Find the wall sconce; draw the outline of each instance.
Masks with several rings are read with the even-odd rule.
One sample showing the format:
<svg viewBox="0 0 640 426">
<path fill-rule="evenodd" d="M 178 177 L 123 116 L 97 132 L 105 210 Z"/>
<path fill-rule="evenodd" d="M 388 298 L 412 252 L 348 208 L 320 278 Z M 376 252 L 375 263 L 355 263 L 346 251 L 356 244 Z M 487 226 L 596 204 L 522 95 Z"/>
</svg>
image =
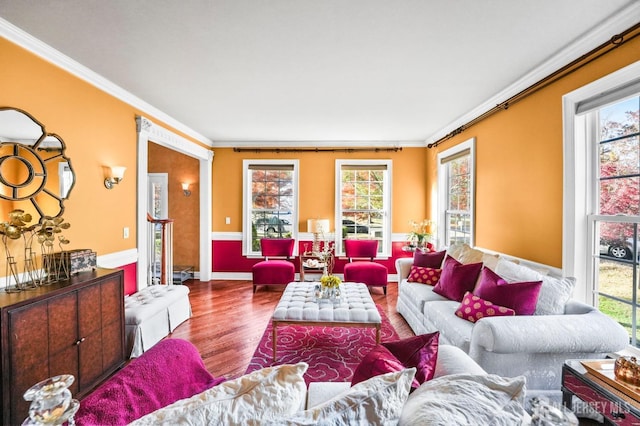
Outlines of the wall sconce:
<svg viewBox="0 0 640 426">
<path fill-rule="evenodd" d="M 315 255 L 320 252 L 320 235 L 324 240 L 324 234 L 329 232 L 329 219 L 308 219 L 307 224 L 307 232 L 313 233 L 313 240 L 312 251 Z"/>
<path fill-rule="evenodd" d="M 186 182 L 182 182 L 184 183 L 181 183 L 182 188 L 184 195 L 184 196 L 188 197 L 191 195 L 191 191 L 189 189 L 190 184 Z"/>
<path fill-rule="evenodd" d="M 107 189 L 112 189 L 115 185 L 120 183 L 123 179 L 124 174 L 127 167 L 119 166 L 106 167 L 108 174 L 105 179 L 104 184 Z"/>
</svg>

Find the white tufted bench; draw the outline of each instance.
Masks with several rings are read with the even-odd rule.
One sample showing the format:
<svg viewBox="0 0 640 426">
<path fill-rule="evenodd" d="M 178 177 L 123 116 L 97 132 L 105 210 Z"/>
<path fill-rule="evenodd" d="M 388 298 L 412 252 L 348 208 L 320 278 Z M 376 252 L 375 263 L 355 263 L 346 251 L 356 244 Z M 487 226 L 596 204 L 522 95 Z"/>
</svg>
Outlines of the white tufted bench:
<svg viewBox="0 0 640 426">
<path fill-rule="evenodd" d="M 151 285 L 125 298 L 125 331 L 127 348 L 131 350 L 130 358 L 137 357 L 175 330 L 177 326 L 191 317 L 191 307 L 188 295 L 189 288 L 182 285 Z"/>
<path fill-rule="evenodd" d="M 272 328 L 273 354 L 274 362 L 276 357 L 277 326 L 288 324 L 310 326 L 329 325 L 337 327 L 370 327 L 376 329 L 376 343 L 380 342 L 381 317 L 366 285 L 362 283 L 342 283 L 340 287 L 341 293 L 340 301 L 336 303 L 328 301 L 317 301 L 314 292 L 316 283 L 310 282 L 292 282 L 287 285 L 272 317 Z"/>
</svg>

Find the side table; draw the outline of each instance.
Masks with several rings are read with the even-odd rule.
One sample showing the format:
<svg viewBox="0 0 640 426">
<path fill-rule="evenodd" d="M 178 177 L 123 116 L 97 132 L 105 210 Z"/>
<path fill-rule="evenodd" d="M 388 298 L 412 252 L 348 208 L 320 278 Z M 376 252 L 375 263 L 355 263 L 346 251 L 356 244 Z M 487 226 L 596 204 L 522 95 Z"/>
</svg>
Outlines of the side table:
<svg viewBox="0 0 640 426">
<path fill-rule="evenodd" d="M 567 408 L 572 409 L 572 396 L 575 396 L 583 401 L 594 410 L 603 415 L 606 425 L 640 425 L 640 402 L 591 373 L 580 362 L 593 360 L 566 360 L 562 369 L 562 383 L 563 403 Z"/>
<path fill-rule="evenodd" d="M 325 266 L 321 259 L 318 255 L 308 253 L 304 253 L 299 256 L 300 262 L 300 281 L 303 282 L 305 281 L 305 275 L 309 275 L 318 276 L 317 279 L 311 281 L 319 281 L 319 279 L 324 273 Z M 318 264 L 318 266 L 309 266 L 310 261 L 316 261 Z M 333 259 L 332 257 L 329 261 L 328 269 L 331 270 L 332 266 Z"/>
</svg>

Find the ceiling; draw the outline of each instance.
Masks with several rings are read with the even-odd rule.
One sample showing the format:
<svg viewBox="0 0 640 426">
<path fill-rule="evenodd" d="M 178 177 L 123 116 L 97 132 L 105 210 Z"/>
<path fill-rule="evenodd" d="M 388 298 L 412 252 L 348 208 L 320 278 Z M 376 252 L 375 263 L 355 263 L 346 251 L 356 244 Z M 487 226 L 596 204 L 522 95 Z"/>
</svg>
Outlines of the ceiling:
<svg viewBox="0 0 640 426">
<path fill-rule="evenodd" d="M 525 1 L 501 0 L 268 0 L 0 0 L 0 18 L 117 85 L 172 120 L 189 128 L 212 146 L 375 144 L 422 145 L 441 136 L 593 48 L 640 20 L 638 0 L 547 0 Z"/>
</svg>

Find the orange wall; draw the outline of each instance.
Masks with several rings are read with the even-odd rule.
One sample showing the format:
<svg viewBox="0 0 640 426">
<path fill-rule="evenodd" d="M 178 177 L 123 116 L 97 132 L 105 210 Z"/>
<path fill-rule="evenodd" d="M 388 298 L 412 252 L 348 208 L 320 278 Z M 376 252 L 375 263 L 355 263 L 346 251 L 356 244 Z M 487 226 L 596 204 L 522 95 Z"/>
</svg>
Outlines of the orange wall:
<svg viewBox="0 0 640 426">
<path fill-rule="evenodd" d="M 71 242 L 67 249 L 91 248 L 101 255 L 122 251 L 136 247 L 136 165 L 137 160 L 135 115 L 150 116 L 100 90 L 5 39 L 0 37 L 0 48 L 3 63 L 11 66 L 0 66 L 0 105 L 22 109 L 28 112 L 45 125 L 46 131 L 58 134 L 64 141 L 76 175 L 76 183 L 65 205 L 64 219 L 72 225 L 64 234 Z M 119 165 L 127 167 L 124 180 L 112 190 L 108 190 L 103 186 L 104 176 L 103 169 L 105 165 Z M 127 239 L 122 239 L 123 227 L 129 227 L 131 236 Z M 4 214 L 0 221 L 7 220 Z M 175 130 L 159 122 L 164 127 Z"/>
<path fill-rule="evenodd" d="M 212 168 L 213 179 L 212 210 L 213 232 L 240 232 L 242 228 L 242 165 L 243 159 L 298 159 L 300 171 L 299 222 L 299 231 L 307 232 L 307 219 L 321 217 L 331 219 L 331 230 L 336 229 L 333 222 L 335 205 L 335 159 L 393 159 L 392 233 L 409 233 L 409 220 L 422 220 L 426 214 L 425 169 L 425 148 L 405 148 L 397 152 L 364 152 L 352 153 L 330 152 L 262 153 L 235 152 L 230 148 L 216 148 Z M 231 224 L 225 225 L 225 217 L 231 217 Z"/>
<path fill-rule="evenodd" d="M 562 122 L 562 96 L 574 90 L 640 59 L 640 36 L 571 74 L 517 103 L 469 128 L 459 135 L 429 151 L 427 155 L 428 181 L 427 186 L 431 192 L 437 187 L 436 170 L 436 154 L 472 137 L 476 137 L 476 246 L 558 267 L 562 266 L 563 145 Z M 430 206 L 438 200 L 431 198 L 427 201 Z"/>
</svg>

